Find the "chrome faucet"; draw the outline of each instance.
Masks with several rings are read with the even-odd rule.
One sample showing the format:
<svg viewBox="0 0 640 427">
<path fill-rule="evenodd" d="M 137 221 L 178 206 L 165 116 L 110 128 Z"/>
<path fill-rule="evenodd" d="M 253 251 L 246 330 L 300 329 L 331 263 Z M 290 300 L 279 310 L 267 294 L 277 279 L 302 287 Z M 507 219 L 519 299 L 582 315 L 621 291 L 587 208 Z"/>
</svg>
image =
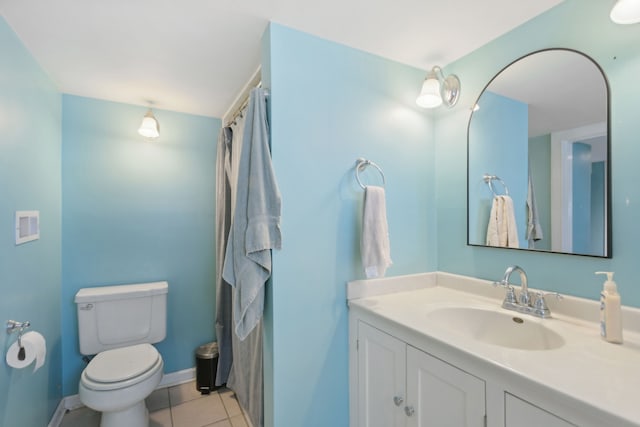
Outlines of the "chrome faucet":
<svg viewBox="0 0 640 427">
<path fill-rule="evenodd" d="M 531 297 L 528 286 L 528 281 L 526 273 L 521 267 L 514 265 L 507 268 L 501 282 L 494 282 L 494 285 L 501 285 L 507 289 L 507 293 L 501 307 L 509 310 L 513 310 L 522 313 L 531 314 L 537 317 L 548 318 L 551 314 L 544 298 L 547 295 L 554 295 L 558 299 L 563 299 L 559 293 L 546 294 L 541 291 L 536 292 L 536 298 L 533 304 L 531 302 Z M 511 274 L 515 271 L 519 272 L 521 283 L 521 288 L 519 296 L 516 296 L 514 286 L 509 282 Z"/>
<path fill-rule="evenodd" d="M 511 286 L 509 282 L 510 277 L 513 272 L 516 271 L 519 273 L 521 282 L 521 289 L 519 297 L 515 301 L 521 305 L 527 306 L 530 305 L 530 295 L 528 289 L 528 281 L 526 273 L 522 268 L 516 265 L 514 265 L 507 268 L 501 283 L 507 287 Z"/>
</svg>

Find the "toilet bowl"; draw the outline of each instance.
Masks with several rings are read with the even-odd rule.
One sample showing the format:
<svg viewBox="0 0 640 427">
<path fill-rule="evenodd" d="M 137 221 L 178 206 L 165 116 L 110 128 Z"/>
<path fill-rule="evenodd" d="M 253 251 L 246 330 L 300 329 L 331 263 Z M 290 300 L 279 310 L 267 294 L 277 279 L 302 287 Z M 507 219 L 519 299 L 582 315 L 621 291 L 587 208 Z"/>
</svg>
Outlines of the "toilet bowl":
<svg viewBox="0 0 640 427">
<path fill-rule="evenodd" d="M 160 382 L 163 374 L 163 360 L 155 348 L 149 344 L 139 344 L 132 346 L 119 348 L 102 352 L 96 355 L 82 373 L 79 388 L 79 397 L 83 404 L 92 409 L 102 412 L 101 427 L 148 427 L 148 413 L 144 400 L 150 395 Z"/>
</svg>

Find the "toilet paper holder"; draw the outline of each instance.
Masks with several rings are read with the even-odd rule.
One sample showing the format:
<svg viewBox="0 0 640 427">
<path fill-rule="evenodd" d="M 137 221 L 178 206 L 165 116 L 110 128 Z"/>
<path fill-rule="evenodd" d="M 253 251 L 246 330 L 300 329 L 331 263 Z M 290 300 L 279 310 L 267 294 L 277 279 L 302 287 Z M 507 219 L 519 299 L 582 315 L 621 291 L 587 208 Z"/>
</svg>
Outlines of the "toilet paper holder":
<svg viewBox="0 0 640 427">
<path fill-rule="evenodd" d="M 15 332 L 18 332 L 18 344 L 21 350 L 23 348 L 21 338 L 22 340 L 22 335 L 25 329 L 30 327 L 30 321 L 19 322 L 14 320 L 8 320 L 6 323 L 6 331 L 9 335 Z"/>
</svg>

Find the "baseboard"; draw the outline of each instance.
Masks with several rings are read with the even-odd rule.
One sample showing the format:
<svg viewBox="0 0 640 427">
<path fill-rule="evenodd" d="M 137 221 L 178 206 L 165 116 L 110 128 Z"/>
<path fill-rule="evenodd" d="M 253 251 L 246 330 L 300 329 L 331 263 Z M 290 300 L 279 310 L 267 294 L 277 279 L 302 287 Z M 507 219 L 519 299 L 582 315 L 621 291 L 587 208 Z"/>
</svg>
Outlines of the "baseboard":
<svg viewBox="0 0 640 427">
<path fill-rule="evenodd" d="M 181 384 L 192 381 L 196 378 L 196 372 L 195 368 L 190 368 L 170 373 L 164 375 L 160 383 L 157 388 L 158 389 L 169 387 Z"/>
<path fill-rule="evenodd" d="M 65 410 L 69 411 L 77 409 L 84 407 L 83 403 L 81 402 L 78 394 L 67 396 L 63 399 Z"/>
<path fill-rule="evenodd" d="M 59 403 L 48 425 L 48 427 L 58 427 L 61 425 L 66 409 L 64 403 L 64 397 Z"/>
<path fill-rule="evenodd" d="M 62 398 L 47 427 L 59 427 L 66 412 L 72 410 L 78 409 L 84 406 L 80 400 L 79 395 L 75 393 L 75 395 L 66 396 Z M 195 368 L 189 368 L 187 369 L 166 374 L 165 374 L 156 389 L 160 389 L 169 387 L 189 382 L 195 379 L 196 376 L 196 372 Z"/>
<path fill-rule="evenodd" d="M 80 400 L 79 395 L 75 395 L 67 396 L 62 398 L 57 407 L 47 427 L 59 427 L 61 424 L 64 416 L 66 412 L 71 410 L 78 409 L 84 406 Z"/>
</svg>

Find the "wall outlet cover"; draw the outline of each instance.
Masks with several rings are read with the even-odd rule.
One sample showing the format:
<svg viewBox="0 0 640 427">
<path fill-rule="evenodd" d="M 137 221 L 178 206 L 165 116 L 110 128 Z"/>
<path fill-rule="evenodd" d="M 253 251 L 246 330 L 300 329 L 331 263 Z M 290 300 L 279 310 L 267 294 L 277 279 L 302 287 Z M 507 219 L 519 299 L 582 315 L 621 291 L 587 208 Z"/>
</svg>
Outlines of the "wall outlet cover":
<svg viewBox="0 0 640 427">
<path fill-rule="evenodd" d="M 40 235 L 39 222 L 39 211 L 16 211 L 15 218 L 16 240 L 16 245 L 39 239 Z"/>
</svg>

